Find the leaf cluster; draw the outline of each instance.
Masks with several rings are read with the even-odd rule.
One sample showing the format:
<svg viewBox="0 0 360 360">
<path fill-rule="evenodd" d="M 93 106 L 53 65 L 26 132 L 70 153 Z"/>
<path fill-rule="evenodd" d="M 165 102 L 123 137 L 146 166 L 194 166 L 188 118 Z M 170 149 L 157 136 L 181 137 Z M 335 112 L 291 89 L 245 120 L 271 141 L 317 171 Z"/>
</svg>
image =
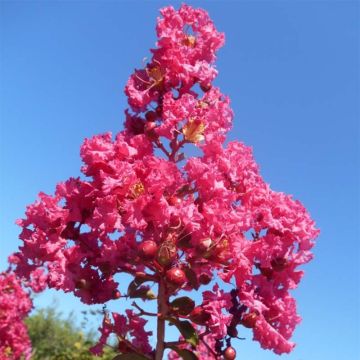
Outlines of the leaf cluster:
<svg viewBox="0 0 360 360">
<path fill-rule="evenodd" d="M 66 319 L 53 307 L 49 307 L 44 309 L 40 309 L 26 319 L 29 335 L 32 343 L 33 351 L 32 360 L 92 360 L 97 359 L 110 360 L 115 356 L 115 352 L 110 348 L 105 349 L 103 357 L 96 357 L 90 353 L 89 349 L 96 344 L 93 332 L 83 332 L 76 324 L 76 320 L 71 313 Z"/>
</svg>

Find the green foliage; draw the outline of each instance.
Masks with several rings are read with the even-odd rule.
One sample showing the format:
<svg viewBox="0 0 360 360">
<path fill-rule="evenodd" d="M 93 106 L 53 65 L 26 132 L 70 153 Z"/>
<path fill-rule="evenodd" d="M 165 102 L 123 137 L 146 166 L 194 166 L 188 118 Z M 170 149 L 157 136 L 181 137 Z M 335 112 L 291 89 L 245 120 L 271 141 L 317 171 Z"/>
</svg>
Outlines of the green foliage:
<svg viewBox="0 0 360 360">
<path fill-rule="evenodd" d="M 113 359 L 116 354 L 111 348 L 106 348 L 103 357 L 95 357 L 89 352 L 89 348 L 93 346 L 96 342 L 94 338 L 94 334 L 90 332 L 84 333 L 75 325 L 76 318 L 71 314 L 65 319 L 53 308 L 41 309 L 26 319 L 27 324 L 33 348 L 33 353 L 32 360 L 93 360 L 97 359 L 108 360 Z"/>
<path fill-rule="evenodd" d="M 188 343 L 195 347 L 195 346 L 199 344 L 199 341 L 198 334 L 190 322 L 186 320 L 183 321 L 175 319 L 170 319 L 170 322 L 174 324 L 177 327 L 181 334 Z"/>
</svg>

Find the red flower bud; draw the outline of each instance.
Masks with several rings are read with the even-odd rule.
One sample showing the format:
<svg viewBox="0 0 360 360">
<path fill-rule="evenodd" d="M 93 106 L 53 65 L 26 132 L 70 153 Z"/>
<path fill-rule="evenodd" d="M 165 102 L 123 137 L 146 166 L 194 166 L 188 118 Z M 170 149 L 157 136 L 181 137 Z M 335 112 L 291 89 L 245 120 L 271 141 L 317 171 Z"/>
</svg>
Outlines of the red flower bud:
<svg viewBox="0 0 360 360">
<path fill-rule="evenodd" d="M 172 206 L 176 206 L 181 204 L 182 203 L 182 199 L 179 197 L 175 195 L 171 196 L 168 200 L 168 203 Z"/>
<path fill-rule="evenodd" d="M 166 273 L 166 277 L 169 282 L 180 287 L 180 286 L 184 285 L 187 280 L 186 281 L 186 276 L 183 270 L 182 270 L 178 268 L 170 268 Z"/>
<path fill-rule="evenodd" d="M 119 299 L 121 297 L 121 293 L 117 290 L 116 289 L 113 293 L 113 299 Z"/>
<path fill-rule="evenodd" d="M 224 352 L 224 359 L 227 360 L 234 360 L 236 357 L 236 352 L 234 348 L 230 346 L 226 348 Z"/>
<path fill-rule="evenodd" d="M 75 283 L 75 287 L 78 289 L 89 289 L 90 285 L 87 281 L 86 279 L 78 279 Z"/>
<path fill-rule="evenodd" d="M 207 92 L 211 89 L 212 86 L 211 83 L 202 83 L 204 84 L 200 84 L 200 87 L 202 91 Z"/>
<path fill-rule="evenodd" d="M 258 318 L 258 314 L 255 312 L 251 312 L 249 313 L 244 315 L 241 321 L 241 322 L 245 327 L 250 328 L 254 328 L 256 324 L 256 322 Z"/>
<path fill-rule="evenodd" d="M 205 325 L 208 320 L 210 319 L 211 315 L 204 310 L 201 306 L 197 306 L 190 314 L 190 320 L 199 325 Z"/>
<path fill-rule="evenodd" d="M 201 275 L 200 273 L 199 280 L 200 284 L 205 285 L 209 284 L 211 280 L 211 276 L 206 273 L 202 273 Z"/>
<path fill-rule="evenodd" d="M 157 126 L 155 122 L 146 122 L 144 126 L 144 131 L 147 136 L 151 139 L 156 139 L 158 137 L 155 130 Z"/>
<path fill-rule="evenodd" d="M 201 239 L 197 246 L 198 250 L 202 252 L 204 252 L 208 250 L 212 244 L 212 242 L 211 238 L 203 238 L 205 239 Z"/>
<path fill-rule="evenodd" d="M 158 246 L 157 245 L 154 241 L 150 240 L 146 240 L 139 245 L 139 255 L 142 259 L 147 260 L 153 260 L 156 255 L 158 250 Z"/>
</svg>

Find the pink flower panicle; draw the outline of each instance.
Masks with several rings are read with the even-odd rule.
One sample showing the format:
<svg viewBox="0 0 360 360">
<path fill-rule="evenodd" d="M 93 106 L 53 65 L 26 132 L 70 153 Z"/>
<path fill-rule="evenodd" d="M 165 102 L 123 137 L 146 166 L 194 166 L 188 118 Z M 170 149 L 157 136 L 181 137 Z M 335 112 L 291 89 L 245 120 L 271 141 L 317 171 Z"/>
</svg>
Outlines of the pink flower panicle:
<svg viewBox="0 0 360 360">
<path fill-rule="evenodd" d="M 27 207 L 25 219 L 20 220 L 22 246 L 12 258 L 20 275 L 31 281 L 36 291 L 49 287 L 73 293 L 86 304 L 103 303 L 120 296 L 119 284 L 113 276 L 124 272 L 144 281 L 159 282 L 170 268 L 177 268 L 177 278 L 168 278 L 167 295 L 176 295 L 179 289 L 192 291 L 211 281 L 220 282 L 216 274 L 225 282 L 235 281 L 237 287 L 228 294 L 215 286 L 212 292 L 204 292 L 201 307 L 206 314 L 206 321 L 194 325 L 205 334 L 196 349 L 201 359 L 213 359 L 215 354 L 222 354 L 224 341 L 229 344 L 239 324 L 253 329 L 254 337 L 264 349 L 271 349 L 279 354 L 290 352 L 294 346 L 290 339 L 299 319 L 290 290 L 296 288 L 302 276 L 298 267 L 312 259 L 311 249 L 318 232 L 305 208 L 290 196 L 271 190 L 262 178 L 250 148 L 235 140 L 224 146 L 225 136 L 231 127 L 233 114 L 228 99 L 212 83 L 217 74 L 214 63 L 217 50 L 224 44 L 224 35 L 218 32 L 205 11 L 182 4 L 179 10 L 169 7 L 163 8 L 157 23 L 158 42 L 148 63 L 131 75 L 125 89 L 130 107 L 125 113 L 125 129 L 113 138 L 110 132 L 85 140 L 81 148 L 85 179 L 73 178 L 57 185 L 54 196 L 40 193 L 38 201 Z M 147 332 L 141 333 L 144 322 L 134 313 L 127 312 L 127 316 L 112 313 L 113 321 L 106 317 L 101 329 L 102 337 L 94 352 L 99 354 L 110 333 L 131 335 L 131 345 L 147 354 L 151 353 Z M 183 152 L 184 145 L 194 144 L 202 150 L 202 155 L 186 158 Z M 119 351 L 129 352 L 129 343 Z M 171 352 L 171 359 L 179 356 Z M 149 299 L 142 288 L 144 299 Z"/>
<path fill-rule="evenodd" d="M 31 355 L 31 345 L 24 319 L 28 314 L 32 307 L 32 303 L 27 292 L 23 289 L 19 280 L 13 272 L 1 272 L 0 275 L 0 360 L 13 360 L 22 359 L 29 360 Z"/>
</svg>

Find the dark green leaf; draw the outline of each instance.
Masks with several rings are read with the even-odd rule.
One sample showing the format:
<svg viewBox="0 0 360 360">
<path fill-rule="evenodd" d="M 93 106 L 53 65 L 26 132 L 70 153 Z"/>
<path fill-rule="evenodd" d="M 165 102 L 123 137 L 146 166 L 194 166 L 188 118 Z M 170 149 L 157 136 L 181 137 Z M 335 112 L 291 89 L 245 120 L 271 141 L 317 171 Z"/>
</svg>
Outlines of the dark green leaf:
<svg viewBox="0 0 360 360">
<path fill-rule="evenodd" d="M 196 331 L 190 322 L 186 320 L 182 321 L 176 320 L 174 323 L 182 335 L 188 343 L 194 346 L 198 345 L 199 341 L 198 335 Z"/>
<path fill-rule="evenodd" d="M 144 300 L 151 300 L 156 299 L 156 296 L 152 290 L 150 290 L 148 286 L 142 286 L 132 291 L 130 295 L 131 298 L 140 298 Z"/>
<path fill-rule="evenodd" d="M 190 285 L 196 290 L 198 290 L 199 286 L 196 274 L 191 268 L 185 268 L 185 273 Z"/>
<path fill-rule="evenodd" d="M 171 302 L 170 305 L 173 311 L 178 313 L 178 314 L 186 316 L 187 315 L 193 310 L 195 306 L 195 302 L 191 299 L 188 297 L 179 297 Z"/>
<path fill-rule="evenodd" d="M 135 277 L 136 278 L 132 281 L 130 283 L 128 287 L 127 294 L 129 296 L 142 284 L 147 281 L 147 279 Z"/>
</svg>

